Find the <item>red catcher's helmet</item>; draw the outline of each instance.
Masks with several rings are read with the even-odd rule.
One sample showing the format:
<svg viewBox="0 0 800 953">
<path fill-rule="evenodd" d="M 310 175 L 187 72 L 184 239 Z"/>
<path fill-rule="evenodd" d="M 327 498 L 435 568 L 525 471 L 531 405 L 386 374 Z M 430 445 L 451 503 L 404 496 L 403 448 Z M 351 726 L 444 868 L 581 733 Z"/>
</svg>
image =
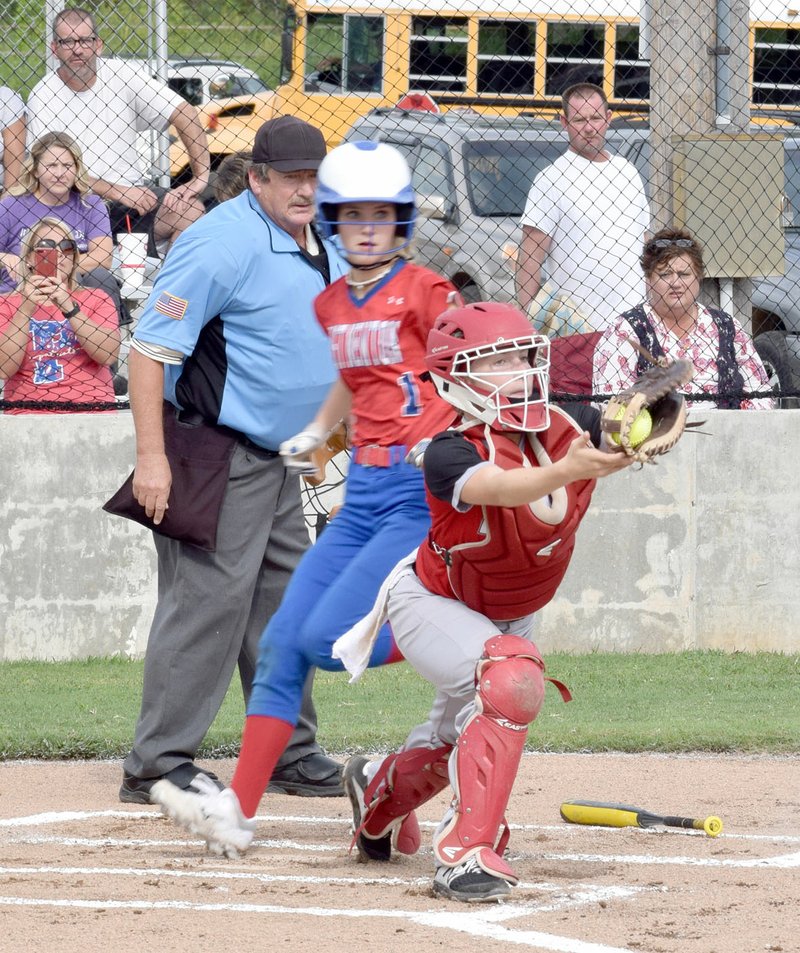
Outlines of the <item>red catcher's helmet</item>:
<svg viewBox="0 0 800 953">
<path fill-rule="evenodd" d="M 534 333 L 529 320 L 520 310 L 506 303 L 480 302 L 444 312 L 437 319 L 428 336 L 426 363 L 439 395 L 461 411 L 465 417 L 483 421 L 498 430 L 539 431 L 549 427 L 548 392 L 549 388 L 550 346 L 546 336 Z M 524 364 L 515 370 L 503 369 L 486 370 L 475 362 L 507 352 L 524 355 Z"/>
</svg>

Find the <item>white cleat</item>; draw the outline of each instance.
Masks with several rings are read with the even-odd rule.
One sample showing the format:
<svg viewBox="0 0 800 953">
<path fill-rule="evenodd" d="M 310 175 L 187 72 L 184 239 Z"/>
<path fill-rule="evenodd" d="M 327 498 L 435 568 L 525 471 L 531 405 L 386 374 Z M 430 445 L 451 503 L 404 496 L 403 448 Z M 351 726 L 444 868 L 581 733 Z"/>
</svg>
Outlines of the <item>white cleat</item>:
<svg viewBox="0 0 800 953">
<path fill-rule="evenodd" d="M 151 801 L 159 805 L 163 813 L 189 832 L 200 836 L 205 840 L 209 851 L 214 854 L 234 859 L 247 850 L 253 840 L 256 824 L 255 819 L 245 818 L 236 795 L 232 789 L 219 790 L 210 779 L 198 774 L 188 789 L 181 789 L 168 780 L 159 780 L 151 790 Z"/>
<path fill-rule="evenodd" d="M 434 892 L 449 899 L 469 903 L 496 902 L 506 898 L 510 893 L 510 885 L 506 880 L 490 874 L 481 868 L 474 856 L 469 856 L 467 860 L 454 867 L 437 866 L 433 884 Z"/>
</svg>

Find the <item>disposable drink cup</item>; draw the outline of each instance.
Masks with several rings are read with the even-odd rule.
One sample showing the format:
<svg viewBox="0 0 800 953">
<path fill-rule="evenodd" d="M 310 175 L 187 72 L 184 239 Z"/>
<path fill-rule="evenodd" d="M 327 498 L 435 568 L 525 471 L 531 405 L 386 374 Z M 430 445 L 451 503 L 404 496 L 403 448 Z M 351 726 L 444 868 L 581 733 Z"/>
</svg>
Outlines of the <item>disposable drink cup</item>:
<svg viewBox="0 0 800 953">
<path fill-rule="evenodd" d="M 122 281 L 128 288 L 133 289 L 141 287 L 144 281 L 148 236 L 144 233 L 130 233 L 124 232 L 118 234 L 117 238 Z"/>
</svg>

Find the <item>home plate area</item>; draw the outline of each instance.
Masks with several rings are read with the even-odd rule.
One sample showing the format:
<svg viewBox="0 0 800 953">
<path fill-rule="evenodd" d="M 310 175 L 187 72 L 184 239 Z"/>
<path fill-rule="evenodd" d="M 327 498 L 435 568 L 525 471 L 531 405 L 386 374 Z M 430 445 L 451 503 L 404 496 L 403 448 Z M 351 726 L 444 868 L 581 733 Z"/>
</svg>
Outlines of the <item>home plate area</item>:
<svg viewBox="0 0 800 953">
<path fill-rule="evenodd" d="M 348 800 L 267 796 L 261 803 L 257 839 L 247 854 L 235 862 L 208 855 L 202 843 L 174 826 L 154 808 L 119 805 L 115 796 L 121 775 L 118 764 L 91 762 L 8 762 L 0 765 L 0 948 L 4 951 L 159 951 L 212 949 L 313 951 L 323 953 L 357 948 L 378 951 L 497 951 L 518 948 L 566 953 L 673 953 L 747 953 L 800 950 L 800 918 L 794 898 L 800 857 L 800 759 L 733 756 L 579 755 L 528 754 L 524 759 L 508 811 L 512 832 L 508 856 L 521 881 L 504 904 L 471 905 L 452 902 L 433 895 L 431 835 L 448 801 L 444 794 L 420 810 L 424 848 L 414 857 L 400 857 L 387 864 L 360 864 L 349 851 L 351 819 Z M 722 816 L 725 832 L 712 840 L 701 831 L 593 827 L 563 823 L 558 814 L 561 802 L 574 799 L 622 802 L 660 813 Z M 232 775 L 232 762 L 206 763 L 226 780 Z"/>
</svg>

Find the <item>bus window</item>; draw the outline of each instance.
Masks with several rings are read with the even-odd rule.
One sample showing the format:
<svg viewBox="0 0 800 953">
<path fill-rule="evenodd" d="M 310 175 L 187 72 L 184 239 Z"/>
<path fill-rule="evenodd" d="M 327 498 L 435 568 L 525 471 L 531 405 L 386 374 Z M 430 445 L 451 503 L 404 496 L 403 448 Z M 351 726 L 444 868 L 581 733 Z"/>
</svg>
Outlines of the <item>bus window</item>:
<svg viewBox="0 0 800 953">
<path fill-rule="evenodd" d="M 754 104 L 786 105 L 800 105 L 800 30 L 789 28 L 755 28 L 753 84 L 752 98 Z"/>
<path fill-rule="evenodd" d="M 560 96 L 568 86 L 581 82 L 588 82 L 603 86 L 604 50 L 604 37 L 605 29 L 602 24 L 585 24 L 561 22 L 547 24 L 547 42 L 545 92 L 547 96 Z"/>
<path fill-rule="evenodd" d="M 414 16 L 412 20 L 412 32 L 409 55 L 409 88 L 430 91 L 465 92 L 467 87 L 467 55 L 468 21 L 466 17 L 430 17 Z"/>
<path fill-rule="evenodd" d="M 639 58 L 639 27 L 634 25 L 621 25 L 617 25 L 614 64 L 614 77 L 613 96 L 621 100 L 648 100 L 650 92 L 649 64 Z"/>
<path fill-rule="evenodd" d="M 534 87 L 536 22 L 513 20 L 480 20 L 478 27 L 477 93 L 514 93 L 531 95 Z"/>
<path fill-rule="evenodd" d="M 306 39 L 307 48 L 306 59 L 305 91 L 329 93 L 372 92 L 379 93 L 382 89 L 384 26 L 383 17 L 367 17 L 324 13 L 308 15 Z"/>
</svg>

